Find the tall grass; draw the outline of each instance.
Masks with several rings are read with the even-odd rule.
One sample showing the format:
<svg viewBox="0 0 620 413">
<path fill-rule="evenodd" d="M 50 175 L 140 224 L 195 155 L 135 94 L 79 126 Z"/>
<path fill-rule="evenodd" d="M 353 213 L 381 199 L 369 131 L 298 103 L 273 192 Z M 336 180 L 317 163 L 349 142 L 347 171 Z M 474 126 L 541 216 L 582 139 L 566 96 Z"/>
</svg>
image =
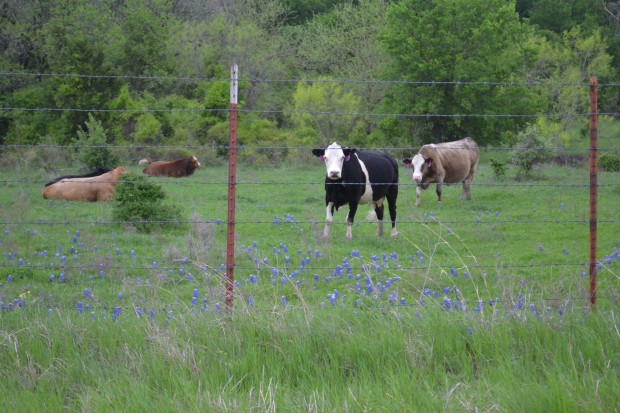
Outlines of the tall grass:
<svg viewBox="0 0 620 413">
<path fill-rule="evenodd" d="M 112 222 L 112 203 L 68 203 L 41 199 L 42 175 L 3 171 L 0 206 L 2 217 L 0 276 L 0 388 L 6 408 L 15 411 L 356 411 L 616 411 L 620 403 L 618 292 L 620 267 L 617 204 L 620 180 L 618 174 L 602 173 L 599 182 L 599 281 L 597 312 L 588 303 L 588 219 L 587 170 L 578 168 L 544 167 L 535 182 L 495 181 L 490 165 L 482 163 L 469 202 L 459 200 L 460 188 L 444 188 L 444 206 L 437 205 L 433 188 L 423 194 L 421 207 L 413 208 L 415 191 L 403 171 L 398 206 L 400 236 L 396 239 L 375 237 L 375 223 L 365 221 L 363 208 L 358 212 L 351 242 L 344 239 L 345 209 L 337 212 L 330 240 L 321 239 L 324 215 L 322 166 L 315 164 L 276 168 L 239 167 L 234 311 L 225 309 L 226 195 L 226 168 L 203 168 L 190 178 L 177 180 L 156 179 L 182 211 L 184 226 L 164 233 L 141 234 Z"/>
</svg>

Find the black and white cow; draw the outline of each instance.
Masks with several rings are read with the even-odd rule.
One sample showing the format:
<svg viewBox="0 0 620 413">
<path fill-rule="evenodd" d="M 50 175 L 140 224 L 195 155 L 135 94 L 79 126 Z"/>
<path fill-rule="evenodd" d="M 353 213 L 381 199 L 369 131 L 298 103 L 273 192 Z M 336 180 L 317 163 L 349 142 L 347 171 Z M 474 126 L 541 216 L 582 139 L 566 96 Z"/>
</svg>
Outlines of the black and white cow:
<svg viewBox="0 0 620 413">
<path fill-rule="evenodd" d="M 326 202 L 326 220 L 323 237 L 328 237 L 333 219 L 334 207 L 337 211 L 343 205 L 348 204 L 349 210 L 346 220 L 346 238 L 351 239 L 354 219 L 359 203 L 369 204 L 373 206 L 378 222 L 377 235 L 381 236 L 383 232 L 384 200 L 387 200 L 392 226 L 391 237 L 396 236 L 396 204 L 398 192 L 398 164 L 395 159 L 384 153 L 375 153 L 360 151 L 354 148 L 344 148 L 336 142 L 323 149 L 313 149 L 312 153 L 325 162 L 327 175 L 325 180 Z"/>
<path fill-rule="evenodd" d="M 415 156 L 411 159 L 403 159 L 405 167 L 412 169 L 412 178 L 416 185 L 416 197 L 415 206 L 419 205 L 422 190 L 427 189 L 431 183 L 436 183 L 436 191 L 439 203 L 442 204 L 442 184 L 446 185 L 462 183 L 463 187 L 462 195 L 466 200 L 471 200 L 470 188 L 478 163 L 480 152 L 478 145 L 474 140 L 468 137 L 457 141 L 423 145 Z"/>
</svg>

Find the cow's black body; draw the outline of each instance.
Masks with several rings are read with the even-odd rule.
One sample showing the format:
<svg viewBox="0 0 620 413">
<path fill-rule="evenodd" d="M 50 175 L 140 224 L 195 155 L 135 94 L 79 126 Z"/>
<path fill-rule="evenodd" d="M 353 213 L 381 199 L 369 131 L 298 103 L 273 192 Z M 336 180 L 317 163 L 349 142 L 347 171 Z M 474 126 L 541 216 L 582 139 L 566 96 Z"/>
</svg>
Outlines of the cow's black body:
<svg viewBox="0 0 620 413">
<path fill-rule="evenodd" d="M 395 227 L 396 223 L 396 204 L 398 193 L 398 163 L 389 154 L 358 151 L 351 148 L 343 148 L 343 152 L 349 158 L 343 162 L 340 177 L 336 180 L 328 175 L 325 180 L 326 202 L 328 216 L 324 233 L 326 237 L 329 233 L 330 217 L 333 209 L 337 210 L 344 205 L 349 205 L 349 212 L 347 216 L 347 237 L 350 238 L 350 226 L 352 226 L 359 203 L 366 203 L 373 206 L 379 222 L 378 235 L 382 235 L 382 222 L 384 214 L 384 200 L 387 200 L 392 226 L 392 235 L 396 235 Z M 322 157 L 325 153 L 326 149 L 316 149 L 312 151 L 315 156 Z M 367 192 L 368 185 L 372 191 Z"/>
</svg>

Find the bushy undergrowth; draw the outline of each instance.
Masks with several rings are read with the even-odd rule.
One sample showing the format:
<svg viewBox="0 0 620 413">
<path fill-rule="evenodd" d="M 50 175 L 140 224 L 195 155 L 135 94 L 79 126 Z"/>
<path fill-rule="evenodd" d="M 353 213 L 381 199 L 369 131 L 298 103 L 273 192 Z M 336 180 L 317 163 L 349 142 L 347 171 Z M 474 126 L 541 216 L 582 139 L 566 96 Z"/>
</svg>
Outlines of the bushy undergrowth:
<svg viewBox="0 0 620 413">
<path fill-rule="evenodd" d="M 156 229 L 162 229 L 171 228 L 179 225 L 179 221 L 180 209 L 176 206 L 165 203 L 166 195 L 161 185 L 156 184 L 148 181 L 146 177 L 133 173 L 124 174 L 122 181 L 117 186 L 115 198 L 115 206 L 113 212 L 113 219 L 135 228 L 141 232 L 150 232 Z"/>
<path fill-rule="evenodd" d="M 620 157 L 610 154 L 602 154 L 599 159 L 598 162 L 601 169 L 608 172 L 620 172 Z"/>
<path fill-rule="evenodd" d="M 543 163 L 547 161 L 553 157 L 554 151 L 551 145 L 541 136 L 537 127 L 532 125 L 528 125 L 525 130 L 519 133 L 517 137 L 517 141 L 512 151 L 511 162 L 518 167 L 517 178 L 530 178 L 535 165 Z"/>
</svg>

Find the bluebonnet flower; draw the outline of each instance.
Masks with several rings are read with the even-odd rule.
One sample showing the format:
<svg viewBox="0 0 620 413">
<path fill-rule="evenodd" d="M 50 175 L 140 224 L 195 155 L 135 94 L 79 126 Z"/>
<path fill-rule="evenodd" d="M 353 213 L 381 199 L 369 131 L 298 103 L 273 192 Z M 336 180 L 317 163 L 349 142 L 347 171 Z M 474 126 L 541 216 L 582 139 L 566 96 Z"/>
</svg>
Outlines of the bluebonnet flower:
<svg viewBox="0 0 620 413">
<path fill-rule="evenodd" d="M 327 295 L 330 300 L 331 305 L 334 306 L 336 303 L 336 298 L 337 300 L 336 294 L 332 293 Z"/>
<path fill-rule="evenodd" d="M 249 278 L 250 282 L 254 284 L 257 283 L 258 277 L 255 275 L 251 274 Z"/>
<path fill-rule="evenodd" d="M 55 281 L 55 277 L 52 273 L 49 277 L 50 281 L 53 282 Z"/>
<path fill-rule="evenodd" d="M 449 293 L 451 289 L 450 287 L 444 287 L 443 292 L 444 290 L 444 294 L 447 294 L 445 295 L 449 294 Z"/>
<path fill-rule="evenodd" d="M 406 300 L 405 298 L 401 298 L 400 300 L 400 304 L 403 306 L 406 306 L 407 304 Z"/>
<path fill-rule="evenodd" d="M 18 261 L 18 265 L 21 266 L 25 265 L 24 264 L 23 258 L 22 260 L 21 257 Z"/>
<path fill-rule="evenodd" d="M 78 301 L 76 305 L 77 312 L 80 314 L 82 314 L 83 310 L 83 305 L 81 301 Z"/>
<path fill-rule="evenodd" d="M 196 305 L 197 301 L 197 297 L 195 296 L 193 296 L 191 300 L 191 305 L 194 306 Z"/>
<path fill-rule="evenodd" d="M 87 288 L 84 289 L 84 294 L 85 298 L 90 298 L 91 296 L 91 291 Z"/>
<path fill-rule="evenodd" d="M 64 273 L 60 273 L 59 276 L 59 278 L 60 282 L 64 282 L 65 281 L 65 277 Z"/>
<path fill-rule="evenodd" d="M 149 315 L 151 319 L 154 319 L 155 317 L 155 313 L 154 309 L 150 309 L 149 311 Z"/>
<path fill-rule="evenodd" d="M 143 315 L 141 310 L 140 307 L 135 307 L 134 312 L 135 310 L 135 314 L 139 317 L 137 318 L 142 318 L 142 314 Z"/>
<path fill-rule="evenodd" d="M 12 275 L 8 275 L 7 278 L 7 282 L 11 282 L 13 281 L 13 277 Z"/>
<path fill-rule="evenodd" d="M 288 301 L 285 296 L 282 296 L 281 299 L 281 303 L 285 306 L 289 305 L 288 304 Z"/>
<path fill-rule="evenodd" d="M 467 332 L 469 333 L 467 334 L 472 334 L 473 332 L 472 328 L 468 326 L 469 327 L 466 327 Z"/>
<path fill-rule="evenodd" d="M 451 267 L 450 270 L 453 277 L 458 277 L 458 274 L 455 268 L 453 267 Z"/>
<path fill-rule="evenodd" d="M 254 306 L 254 297 L 251 295 L 249 295 L 248 298 L 248 305 L 250 306 Z"/>
<path fill-rule="evenodd" d="M 103 277 L 105 276 L 105 272 L 102 270 L 101 269 L 99 273 L 100 277 L 104 278 Z"/>
<path fill-rule="evenodd" d="M 115 307 L 112 317 L 113 319 L 114 320 L 120 316 L 122 311 L 120 307 Z"/>
<path fill-rule="evenodd" d="M 117 296 L 119 300 L 120 299 L 124 299 L 122 298 L 124 297 L 122 292 L 119 292 Z"/>
</svg>

